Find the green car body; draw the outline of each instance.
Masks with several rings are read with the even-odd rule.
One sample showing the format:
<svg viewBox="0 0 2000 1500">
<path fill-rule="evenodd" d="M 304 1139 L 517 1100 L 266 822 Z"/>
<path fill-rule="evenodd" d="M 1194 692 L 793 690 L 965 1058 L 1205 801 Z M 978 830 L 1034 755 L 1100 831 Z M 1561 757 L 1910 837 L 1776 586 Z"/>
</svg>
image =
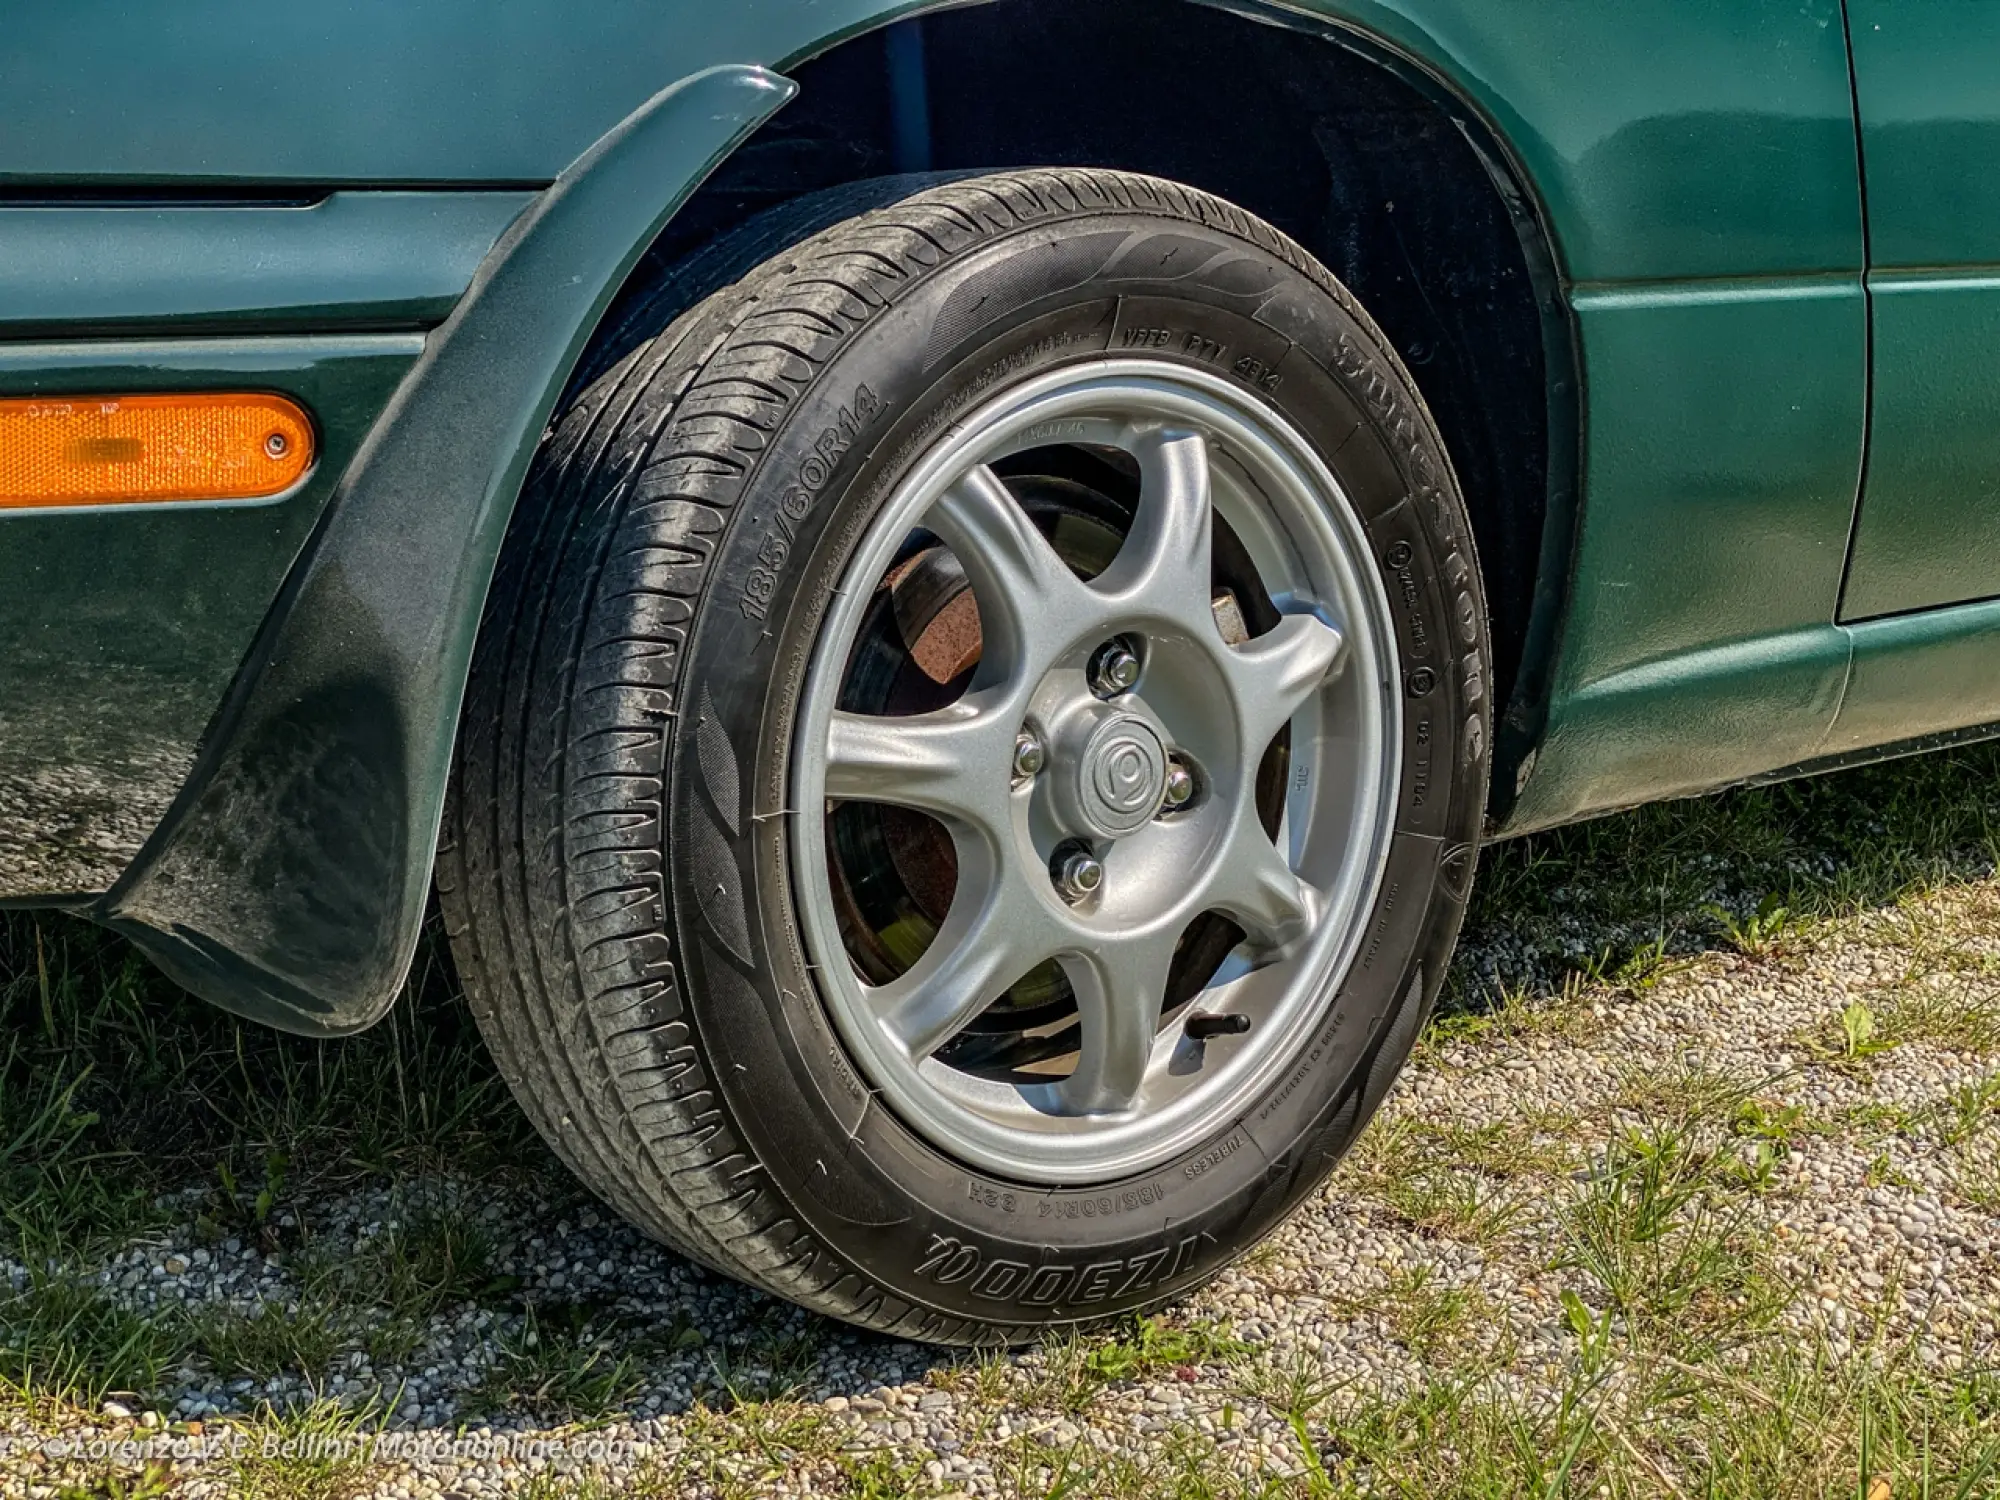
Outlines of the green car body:
<svg viewBox="0 0 2000 1500">
<path fill-rule="evenodd" d="M 1256 163 L 1274 139 L 1342 192 L 1396 162 L 1393 131 L 1354 176 L 1339 137 L 1373 89 L 1484 174 L 1470 185 L 1511 239 L 1458 330 L 1463 368 L 1485 369 L 1480 315 L 1519 334 L 1497 472 L 1482 553 L 1502 664 L 1491 825 L 1517 833 L 1636 803 L 1986 733 L 2000 713 L 2000 231 L 2000 28 L 1980 0 L 1631 0 L 1326 0 L 921 6 L 866 0 L 604 1 L 393 0 L 281 8 L 220 0 L 135 8 L 32 0 L 15 8 L 0 61 L 0 396 L 254 388 L 291 395 L 318 423 L 319 459 L 306 481 L 274 501 L 0 510 L 0 902 L 66 905 L 123 930 L 197 993 L 250 1016 L 325 1035 L 377 1018 L 400 985 L 422 916 L 468 662 L 515 495 L 550 414 L 624 289 L 663 253 L 789 191 L 887 171 L 1037 164 L 1078 54 L 1127 97 L 1202 132 L 1199 143 L 1075 130 L 1072 160 L 1180 175 L 1284 224 Z M 1453 442 L 1455 406 L 1426 383 L 1445 356 L 1383 319 Z M 842 137 L 841 91 L 880 139 Z M 1404 246 L 1400 263 L 1423 297 L 1427 250 Z M 1377 230 L 1397 222 L 1390 192 L 1366 205 Z"/>
</svg>

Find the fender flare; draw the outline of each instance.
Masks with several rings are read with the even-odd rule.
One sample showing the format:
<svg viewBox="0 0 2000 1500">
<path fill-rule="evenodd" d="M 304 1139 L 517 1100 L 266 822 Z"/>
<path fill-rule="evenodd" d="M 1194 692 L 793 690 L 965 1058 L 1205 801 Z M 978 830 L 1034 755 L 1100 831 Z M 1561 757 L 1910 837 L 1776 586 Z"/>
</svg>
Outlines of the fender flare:
<svg viewBox="0 0 2000 1500">
<path fill-rule="evenodd" d="M 760 67 L 726 64 L 665 87 L 593 145 L 528 206 L 491 251 L 451 315 L 434 333 L 338 486 L 212 722 L 187 784 L 130 868 L 86 913 L 126 936 L 180 984 L 228 1010 L 297 1033 L 326 1038 L 361 1030 L 387 1012 L 408 973 L 423 918 L 461 703 L 487 589 L 524 475 L 556 401 L 610 300 L 664 224 L 716 165 L 797 92 L 792 81 Z"/>
</svg>

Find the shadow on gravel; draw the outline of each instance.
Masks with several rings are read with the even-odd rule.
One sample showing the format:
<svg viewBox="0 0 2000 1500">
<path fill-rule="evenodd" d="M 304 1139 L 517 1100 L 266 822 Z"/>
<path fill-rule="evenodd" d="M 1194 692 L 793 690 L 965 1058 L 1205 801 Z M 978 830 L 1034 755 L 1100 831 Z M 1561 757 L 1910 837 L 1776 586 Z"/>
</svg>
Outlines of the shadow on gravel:
<svg viewBox="0 0 2000 1500">
<path fill-rule="evenodd" d="M 184 1416 L 308 1394 L 383 1388 L 402 1422 L 583 1417 L 627 1409 L 653 1414 L 796 1394 L 866 1403 L 873 1388 L 924 1378 L 977 1380 L 976 1359 L 854 1333 L 696 1269 L 620 1224 L 579 1190 L 515 1112 L 457 995 L 442 937 L 433 929 L 393 1018 L 359 1038 L 321 1045 L 242 1025 L 180 993 L 120 942 L 59 914 L 0 914 L 0 1381 L 94 1404 L 110 1391 L 166 1392 Z M 1796 783 L 1653 807 L 1489 849 L 1447 999 L 1460 1012 L 1562 990 L 1579 976 L 1621 982 L 1678 955 L 1761 942 L 1797 923 L 1861 911 L 1993 871 L 2000 824 L 2000 748 L 1977 747 Z M 1107 1343 L 1051 1345 L 1030 1358 L 1056 1395 L 1173 1369 L 1206 1357 L 1207 1332 L 1140 1324 Z"/>
</svg>

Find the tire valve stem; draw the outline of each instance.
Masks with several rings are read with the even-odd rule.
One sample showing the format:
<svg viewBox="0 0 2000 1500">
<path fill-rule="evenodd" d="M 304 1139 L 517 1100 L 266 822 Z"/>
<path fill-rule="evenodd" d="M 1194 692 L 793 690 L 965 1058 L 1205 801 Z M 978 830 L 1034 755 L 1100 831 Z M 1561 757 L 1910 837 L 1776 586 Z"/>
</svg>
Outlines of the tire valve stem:
<svg viewBox="0 0 2000 1500">
<path fill-rule="evenodd" d="M 1191 1039 L 1199 1041 L 1214 1036 L 1243 1034 L 1249 1031 L 1252 1025 L 1250 1016 L 1240 1013 L 1205 1013 L 1190 1017 L 1185 1026 L 1185 1034 Z"/>
</svg>

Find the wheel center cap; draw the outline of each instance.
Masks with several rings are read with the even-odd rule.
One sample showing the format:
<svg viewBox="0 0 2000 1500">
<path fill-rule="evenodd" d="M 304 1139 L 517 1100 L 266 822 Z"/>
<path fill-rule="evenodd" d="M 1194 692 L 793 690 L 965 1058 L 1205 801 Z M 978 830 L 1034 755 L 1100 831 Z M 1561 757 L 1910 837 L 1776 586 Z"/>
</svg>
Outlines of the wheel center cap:
<svg viewBox="0 0 2000 1500">
<path fill-rule="evenodd" d="M 1068 791 L 1066 812 L 1083 830 L 1107 838 L 1123 837 L 1146 825 L 1157 813 L 1164 793 L 1168 754 L 1157 732 L 1145 719 L 1129 714 L 1110 714 L 1098 720 L 1085 737 L 1072 762 L 1071 774 L 1062 778 Z"/>
</svg>

